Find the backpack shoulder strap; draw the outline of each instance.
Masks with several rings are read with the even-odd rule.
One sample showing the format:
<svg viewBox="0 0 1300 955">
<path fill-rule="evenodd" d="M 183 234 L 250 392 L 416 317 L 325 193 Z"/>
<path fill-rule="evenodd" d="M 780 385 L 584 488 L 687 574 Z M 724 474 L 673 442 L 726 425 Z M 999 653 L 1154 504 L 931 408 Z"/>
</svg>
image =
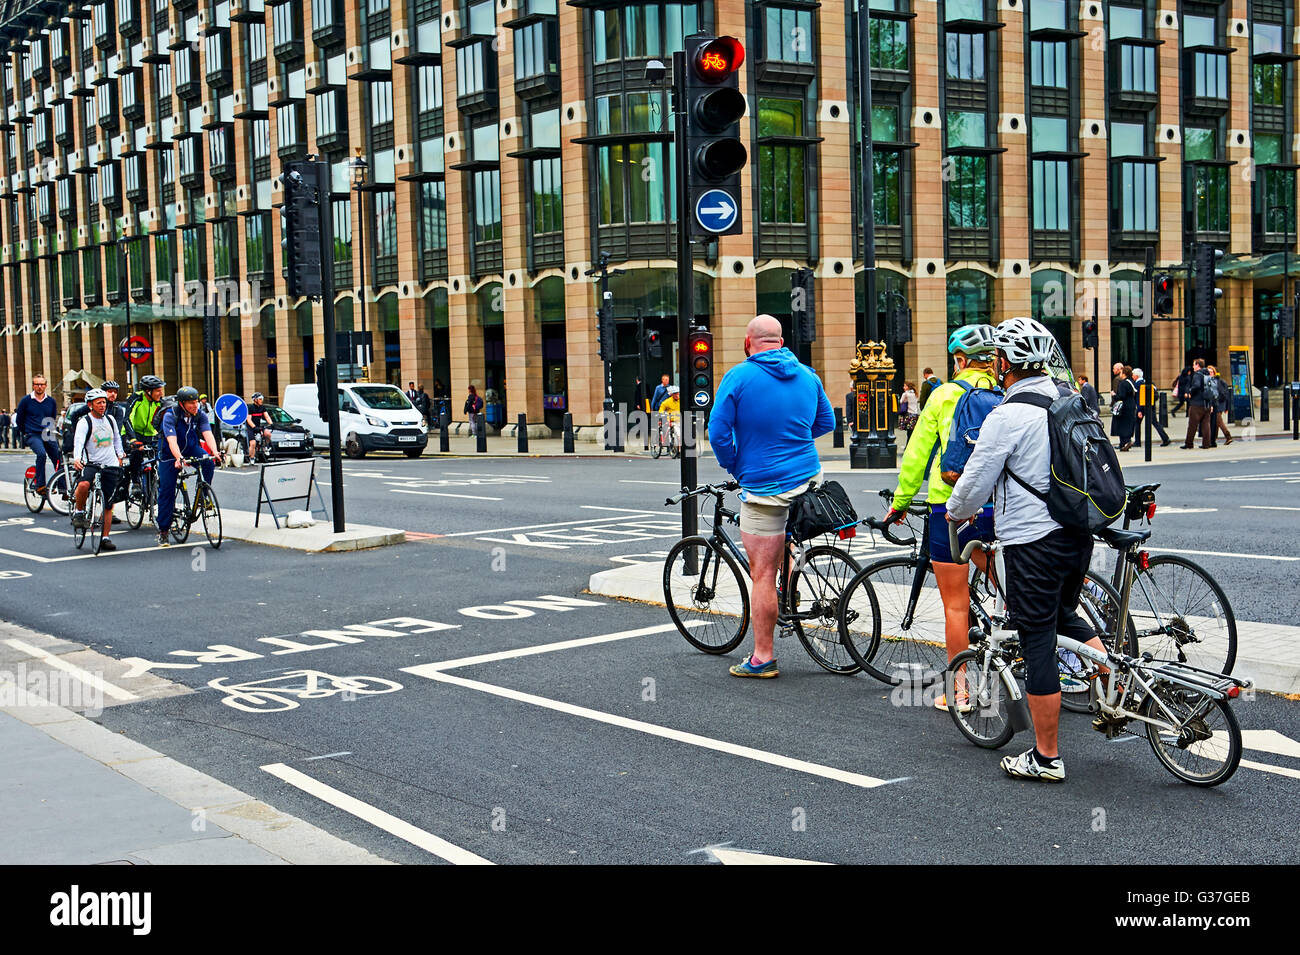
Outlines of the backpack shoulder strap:
<svg viewBox="0 0 1300 955">
<path fill-rule="evenodd" d="M 1050 408 L 1055 399 L 1045 395 L 1034 393 L 1021 392 L 1017 394 L 1007 397 L 1004 401 L 1005 404 L 1016 403 L 1029 404 L 1046 410 Z"/>
</svg>

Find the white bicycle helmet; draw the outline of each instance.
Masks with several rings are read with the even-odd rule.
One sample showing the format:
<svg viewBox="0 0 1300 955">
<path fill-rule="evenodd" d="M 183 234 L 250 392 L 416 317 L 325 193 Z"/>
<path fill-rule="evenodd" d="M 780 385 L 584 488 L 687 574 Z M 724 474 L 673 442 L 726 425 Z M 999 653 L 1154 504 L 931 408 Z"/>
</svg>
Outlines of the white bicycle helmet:
<svg viewBox="0 0 1300 955">
<path fill-rule="evenodd" d="M 957 328 L 950 335 L 947 348 L 949 355 L 959 351 L 972 358 L 992 358 L 996 348 L 994 327 L 987 324 L 973 324 Z"/>
<path fill-rule="evenodd" d="M 105 391 L 98 388 L 93 388 L 86 392 L 84 400 L 87 405 L 98 399 L 107 399 L 107 394 Z"/>
<path fill-rule="evenodd" d="M 1039 322 L 1027 317 L 1014 317 L 1003 322 L 994 329 L 996 347 L 1013 367 L 1024 368 L 1035 371 L 1042 370 L 1059 351 L 1056 341 L 1050 332 Z"/>
</svg>

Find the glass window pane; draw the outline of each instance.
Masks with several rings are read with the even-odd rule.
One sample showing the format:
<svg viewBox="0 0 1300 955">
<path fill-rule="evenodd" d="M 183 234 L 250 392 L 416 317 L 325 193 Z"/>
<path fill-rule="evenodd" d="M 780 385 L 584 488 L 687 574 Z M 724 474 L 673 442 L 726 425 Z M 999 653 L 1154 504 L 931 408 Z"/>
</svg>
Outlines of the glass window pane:
<svg viewBox="0 0 1300 955">
<path fill-rule="evenodd" d="M 1187 15 L 1183 17 L 1183 47 L 1208 46 L 1215 45 L 1216 34 L 1214 18 Z"/>
<path fill-rule="evenodd" d="M 898 131 L 898 108 L 891 106 L 880 107 L 872 106 L 872 136 L 874 140 L 889 142 L 899 142 Z"/>
<path fill-rule="evenodd" d="M 1257 54 L 1290 52 L 1283 49 L 1283 27 L 1279 24 L 1256 23 L 1253 29 L 1252 53 Z"/>
<path fill-rule="evenodd" d="M 1138 124 L 1112 122 L 1110 133 L 1110 156 L 1140 156 L 1146 154 L 1144 125 Z"/>
<path fill-rule="evenodd" d="M 970 146 L 983 147 L 987 145 L 985 130 L 985 115 L 979 112 L 963 111 L 950 111 L 946 114 L 947 130 L 947 145 L 951 147 Z"/>
<path fill-rule="evenodd" d="M 1142 8 L 1122 6 L 1113 4 L 1110 6 L 1109 39 L 1136 38 L 1142 38 L 1144 34 L 1144 17 Z"/>
<path fill-rule="evenodd" d="M 1068 122 L 1065 118 L 1047 117 L 1032 117 L 1032 148 L 1034 152 L 1055 151 L 1067 151 L 1069 147 L 1068 136 Z"/>
<path fill-rule="evenodd" d="M 1030 15 L 1030 27 L 1035 30 L 1049 28 L 1066 29 L 1066 12 L 1064 0 L 1031 0 Z"/>
<path fill-rule="evenodd" d="M 1282 137 L 1278 134 L 1256 134 L 1254 138 L 1254 158 L 1257 163 L 1282 163 Z"/>
<path fill-rule="evenodd" d="M 965 19 L 974 20 L 984 20 L 984 0 L 945 0 L 945 20 L 949 21 Z"/>
<path fill-rule="evenodd" d="M 1213 160 L 1217 158 L 1214 129 L 1204 128 L 1186 127 L 1184 131 L 1185 159 L 1190 160 Z"/>
</svg>

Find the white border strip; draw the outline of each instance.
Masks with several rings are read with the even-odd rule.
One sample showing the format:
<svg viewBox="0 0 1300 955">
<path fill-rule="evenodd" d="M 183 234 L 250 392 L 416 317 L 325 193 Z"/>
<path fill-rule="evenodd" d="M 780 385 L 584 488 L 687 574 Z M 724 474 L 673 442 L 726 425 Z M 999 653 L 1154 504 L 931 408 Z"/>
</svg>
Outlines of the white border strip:
<svg viewBox="0 0 1300 955">
<path fill-rule="evenodd" d="M 140 699 L 136 694 L 107 682 L 97 675 L 74 665 L 51 653 L 15 638 L 5 640 L 8 645 L 69 673 L 82 682 L 118 700 L 127 701 Z"/>
<path fill-rule="evenodd" d="M 508 659 L 620 640 L 651 634 L 676 631 L 676 625 L 668 624 L 644 628 L 521 648 L 446 661 L 436 662 L 403 668 L 402 672 L 432 678 L 432 674 L 451 669 Z M 703 626 L 704 622 L 691 622 L 691 626 Z"/>
<path fill-rule="evenodd" d="M 289 784 L 374 826 L 453 864 L 462 865 L 493 865 L 490 861 L 442 839 L 390 814 L 357 799 L 281 763 L 260 766 L 264 771 Z"/>
</svg>

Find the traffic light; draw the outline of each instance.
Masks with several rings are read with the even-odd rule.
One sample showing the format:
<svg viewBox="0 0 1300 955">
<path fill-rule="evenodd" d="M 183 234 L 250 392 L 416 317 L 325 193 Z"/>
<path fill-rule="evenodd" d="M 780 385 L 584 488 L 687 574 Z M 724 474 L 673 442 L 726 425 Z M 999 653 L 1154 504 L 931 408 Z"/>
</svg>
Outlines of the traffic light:
<svg viewBox="0 0 1300 955">
<path fill-rule="evenodd" d="M 1084 349 L 1096 349 L 1098 346 L 1098 330 L 1097 321 L 1090 319 L 1085 319 L 1082 324 L 1082 345 Z"/>
<path fill-rule="evenodd" d="M 1277 311 L 1277 315 L 1279 323 L 1279 334 L 1282 339 L 1286 339 L 1294 337 L 1295 331 L 1295 309 L 1290 306 L 1282 306 Z"/>
<path fill-rule="evenodd" d="M 1200 326 L 1212 326 L 1215 322 L 1216 302 L 1222 297 L 1223 291 L 1218 286 L 1218 280 L 1223 277 L 1223 271 L 1217 267 L 1217 262 L 1223 258 L 1223 252 L 1206 243 L 1197 244 L 1195 255 L 1195 275 L 1194 308 L 1192 318 L 1192 324 Z"/>
<path fill-rule="evenodd" d="M 690 407 L 698 411 L 707 411 L 712 404 L 714 391 L 713 370 L 713 337 L 711 331 L 700 329 L 690 331 L 688 340 L 689 366 L 687 378 L 689 387 L 683 397 L 683 408 Z"/>
<path fill-rule="evenodd" d="M 612 293 L 606 292 L 603 307 L 598 311 L 599 351 L 601 360 L 605 362 L 614 362 L 617 358 L 617 347 L 616 343 L 617 335 L 613 312 Z"/>
<path fill-rule="evenodd" d="M 897 345 L 909 343 L 912 339 L 912 313 L 909 305 L 901 298 L 889 309 L 886 316 L 887 326 L 887 336 L 890 342 Z"/>
<path fill-rule="evenodd" d="M 651 359 L 662 359 L 662 338 L 660 332 L 653 330 L 648 330 L 645 334 L 644 344 L 646 356 Z"/>
<path fill-rule="evenodd" d="M 1168 274 L 1159 274 L 1153 281 L 1153 314 L 1158 315 L 1172 315 L 1174 307 L 1174 281 Z"/>
<path fill-rule="evenodd" d="M 302 296 L 318 299 L 323 293 L 321 251 L 321 206 L 315 164 L 303 162 L 286 163 L 286 170 L 281 177 L 284 195 L 284 200 L 280 210 L 282 234 L 282 275 L 286 281 L 286 293 L 291 298 Z"/>
<path fill-rule="evenodd" d="M 791 311 L 792 323 L 796 331 L 798 344 L 808 345 L 816 340 L 815 285 L 812 269 L 800 268 L 791 272 Z"/>
<path fill-rule="evenodd" d="M 740 92 L 738 71 L 744 60 L 744 46 L 734 37 L 693 36 L 685 39 L 685 74 L 681 89 L 685 99 L 686 129 L 684 157 L 691 214 L 689 220 L 692 237 L 738 234 L 742 232 L 740 171 L 748 160 L 740 123 L 746 112 L 746 100 Z"/>
<path fill-rule="evenodd" d="M 315 368 L 318 406 L 318 412 L 322 421 L 327 421 L 329 412 L 329 395 L 336 392 L 329 374 L 326 359 L 322 357 L 317 360 Z"/>
</svg>

